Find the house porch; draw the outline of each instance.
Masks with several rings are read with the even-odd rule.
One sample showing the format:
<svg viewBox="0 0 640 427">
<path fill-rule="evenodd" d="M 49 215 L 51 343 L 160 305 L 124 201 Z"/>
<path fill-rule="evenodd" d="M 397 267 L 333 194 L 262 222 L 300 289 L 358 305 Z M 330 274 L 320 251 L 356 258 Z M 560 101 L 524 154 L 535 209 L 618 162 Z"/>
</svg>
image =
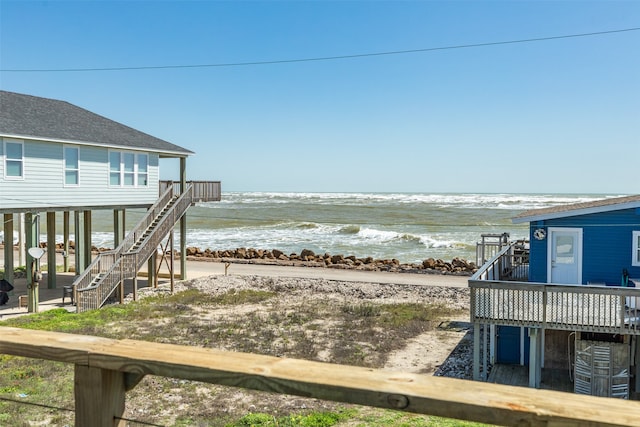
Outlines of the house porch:
<svg viewBox="0 0 640 427">
<path fill-rule="evenodd" d="M 522 359 L 512 368 L 504 368 L 500 364 L 492 377 L 494 381 L 501 381 L 523 383 L 531 387 L 558 386 L 561 391 L 567 385 L 555 380 L 555 376 L 547 369 L 557 369 L 551 362 L 562 351 L 567 352 L 571 346 L 567 342 L 567 337 L 573 335 L 575 344 L 573 355 L 565 357 L 565 376 L 583 374 L 576 364 L 588 361 L 586 379 L 588 387 L 597 387 L 596 383 L 606 384 L 610 389 L 597 395 L 626 396 L 632 398 L 640 387 L 640 288 L 596 285 L 557 284 L 528 282 L 528 254 L 524 254 L 513 245 L 505 248 L 477 272 L 469 281 L 471 293 L 471 320 L 474 325 L 474 380 L 489 380 L 489 366 L 501 361 L 496 357 L 499 327 L 520 330 L 520 339 L 515 341 Z M 583 383 L 571 388 L 583 393 Z M 598 372 L 604 364 L 608 367 L 605 375 Z M 557 342 L 553 344 L 545 343 L 550 337 Z"/>
</svg>

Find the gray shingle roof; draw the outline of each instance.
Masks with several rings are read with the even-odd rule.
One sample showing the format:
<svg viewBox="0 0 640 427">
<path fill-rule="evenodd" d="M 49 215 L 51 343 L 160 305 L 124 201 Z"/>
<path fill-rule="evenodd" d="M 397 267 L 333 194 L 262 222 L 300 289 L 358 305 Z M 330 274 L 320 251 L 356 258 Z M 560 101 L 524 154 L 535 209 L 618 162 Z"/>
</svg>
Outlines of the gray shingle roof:
<svg viewBox="0 0 640 427">
<path fill-rule="evenodd" d="M 579 215 L 640 207 L 640 195 L 634 195 L 630 196 L 609 198 L 588 202 L 578 203 L 526 211 L 521 213 L 512 219 L 514 223 L 530 222 L 540 220 L 566 217 Z"/>
<path fill-rule="evenodd" d="M 64 101 L 4 91 L 0 91 L 0 135 L 59 141 L 83 143 L 116 147 L 127 149 L 137 149 L 181 156 L 187 156 L 194 153 L 189 150 L 139 131 Z"/>
</svg>

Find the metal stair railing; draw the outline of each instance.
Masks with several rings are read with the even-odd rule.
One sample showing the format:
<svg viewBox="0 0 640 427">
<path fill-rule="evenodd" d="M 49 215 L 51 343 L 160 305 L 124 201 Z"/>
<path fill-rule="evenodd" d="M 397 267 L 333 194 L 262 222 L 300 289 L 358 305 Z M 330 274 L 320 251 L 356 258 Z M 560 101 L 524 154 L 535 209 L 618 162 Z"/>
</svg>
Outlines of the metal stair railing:
<svg viewBox="0 0 640 427">
<path fill-rule="evenodd" d="M 180 196 L 174 199 L 173 188 L 168 188 L 142 219 L 126 237 L 120 245 L 114 250 L 100 253 L 80 277 L 76 279 L 73 284 L 76 295 L 77 307 L 78 312 L 100 308 L 121 282 L 125 279 L 135 277 L 139 269 L 157 249 L 160 243 L 186 211 L 192 203 L 193 188 L 189 185 Z"/>
</svg>

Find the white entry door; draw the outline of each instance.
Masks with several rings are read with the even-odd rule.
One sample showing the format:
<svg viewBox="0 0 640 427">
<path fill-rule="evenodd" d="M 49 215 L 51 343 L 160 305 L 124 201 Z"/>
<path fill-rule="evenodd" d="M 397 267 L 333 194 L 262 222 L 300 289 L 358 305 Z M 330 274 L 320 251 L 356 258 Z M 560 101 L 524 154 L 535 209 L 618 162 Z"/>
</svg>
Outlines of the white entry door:
<svg viewBox="0 0 640 427">
<path fill-rule="evenodd" d="M 557 228 L 549 227 L 548 250 L 547 275 L 548 283 L 578 284 L 582 283 L 582 228 Z"/>
</svg>

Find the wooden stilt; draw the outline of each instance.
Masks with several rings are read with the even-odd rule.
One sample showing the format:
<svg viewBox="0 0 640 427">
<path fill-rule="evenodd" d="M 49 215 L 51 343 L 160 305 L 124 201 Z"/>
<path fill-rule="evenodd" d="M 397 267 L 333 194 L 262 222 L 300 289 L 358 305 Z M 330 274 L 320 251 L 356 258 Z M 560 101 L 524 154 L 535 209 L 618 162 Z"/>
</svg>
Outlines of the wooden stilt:
<svg viewBox="0 0 640 427">
<path fill-rule="evenodd" d="M 81 274 L 85 269 L 85 260 L 84 256 L 85 254 L 84 245 L 85 243 L 83 237 L 84 234 L 83 229 L 83 223 L 82 218 L 81 211 L 74 211 L 74 223 L 75 245 L 75 251 L 74 255 L 75 259 L 75 269 L 76 275 Z"/>
<path fill-rule="evenodd" d="M 114 246 L 113 244 L 114 249 L 118 247 L 121 241 L 121 237 L 122 233 L 121 228 L 122 227 L 120 219 L 120 210 L 118 209 L 114 209 L 113 212 L 113 234 Z"/>
<path fill-rule="evenodd" d="M 89 210 L 83 212 L 84 220 L 84 228 L 83 232 L 84 248 L 85 255 L 84 256 L 84 270 L 91 264 L 92 258 L 92 221 L 92 212 Z"/>
<path fill-rule="evenodd" d="M 174 244 L 174 233 L 173 228 L 171 229 L 169 240 L 170 265 L 169 267 L 170 275 L 170 286 L 171 292 L 173 295 L 175 286 L 174 261 L 174 252 L 173 248 Z"/>
<path fill-rule="evenodd" d="M 47 212 L 47 273 L 47 287 L 50 289 L 56 289 L 56 244 L 55 240 L 56 232 L 56 223 L 55 212 Z"/>
<path fill-rule="evenodd" d="M 488 369 L 487 361 L 488 357 L 487 352 L 488 335 L 489 325 L 485 324 L 482 329 L 483 329 L 482 342 L 482 362 L 483 378 L 485 381 L 488 377 L 487 373 Z"/>
<path fill-rule="evenodd" d="M 540 360 L 541 346 L 540 329 L 536 328 L 529 328 L 530 346 L 529 375 L 529 387 L 534 388 L 540 388 L 541 371 Z"/>
<path fill-rule="evenodd" d="M 481 341 L 480 337 L 481 333 L 480 328 L 480 323 L 474 322 L 474 334 L 473 357 L 473 380 L 481 380 L 480 371 L 480 363 Z"/>
<path fill-rule="evenodd" d="M 180 218 L 180 252 L 181 256 L 180 261 L 181 276 L 181 280 L 186 280 L 187 276 L 186 255 L 186 239 L 187 229 L 186 214 Z M 180 190 L 182 194 L 186 189 L 186 158 L 180 158 Z"/>
<path fill-rule="evenodd" d="M 68 273 L 69 269 L 69 253 L 70 247 L 69 243 L 70 227 L 70 216 L 69 211 L 63 211 L 63 240 L 64 244 L 63 263 L 63 271 Z"/>
<path fill-rule="evenodd" d="M 4 279 L 11 283 L 14 281 L 14 256 L 13 245 L 14 227 L 13 214 L 4 214 L 4 271 Z"/>
<path fill-rule="evenodd" d="M 133 297 L 134 301 L 137 301 L 137 291 L 138 285 L 137 272 L 136 274 L 133 278 L 132 282 L 133 292 Z"/>
</svg>

